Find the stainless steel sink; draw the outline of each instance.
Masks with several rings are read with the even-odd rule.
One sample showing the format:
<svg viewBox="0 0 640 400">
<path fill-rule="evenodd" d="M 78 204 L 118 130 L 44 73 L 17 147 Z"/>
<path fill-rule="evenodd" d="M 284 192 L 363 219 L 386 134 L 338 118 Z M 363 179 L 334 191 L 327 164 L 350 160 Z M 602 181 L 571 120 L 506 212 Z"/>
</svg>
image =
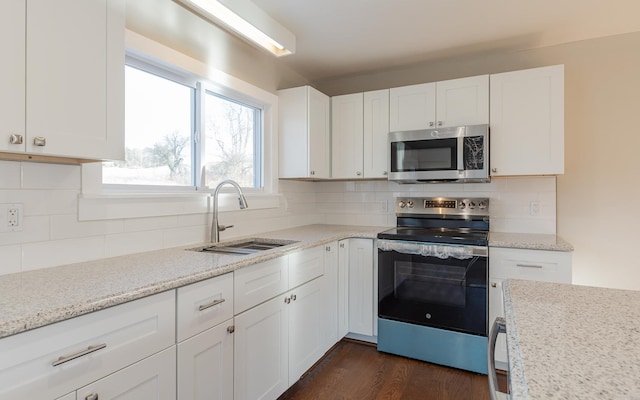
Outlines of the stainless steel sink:
<svg viewBox="0 0 640 400">
<path fill-rule="evenodd" d="M 252 239 L 236 242 L 217 243 L 210 246 L 196 248 L 191 250 L 201 252 L 206 252 L 226 254 L 246 255 L 281 247 L 298 242 L 296 241 L 288 240 L 253 238 Z"/>
</svg>

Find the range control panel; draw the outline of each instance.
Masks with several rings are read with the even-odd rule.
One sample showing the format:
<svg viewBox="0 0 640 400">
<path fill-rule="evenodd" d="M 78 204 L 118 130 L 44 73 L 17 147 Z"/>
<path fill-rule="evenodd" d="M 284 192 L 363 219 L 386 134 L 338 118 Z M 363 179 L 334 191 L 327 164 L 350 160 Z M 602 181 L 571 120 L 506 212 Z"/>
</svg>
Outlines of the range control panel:
<svg viewBox="0 0 640 400">
<path fill-rule="evenodd" d="M 396 199 L 396 215 L 413 214 L 433 214 L 456 215 L 476 215 L 485 216 L 489 215 L 489 198 L 454 198 L 444 197 L 428 198 L 406 197 L 400 197 Z"/>
</svg>

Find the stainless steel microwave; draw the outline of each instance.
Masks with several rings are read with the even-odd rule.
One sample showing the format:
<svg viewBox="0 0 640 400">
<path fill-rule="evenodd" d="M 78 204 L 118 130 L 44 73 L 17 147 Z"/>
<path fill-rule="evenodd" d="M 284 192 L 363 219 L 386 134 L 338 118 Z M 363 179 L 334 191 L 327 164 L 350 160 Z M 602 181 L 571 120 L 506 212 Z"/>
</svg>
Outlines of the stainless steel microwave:
<svg viewBox="0 0 640 400">
<path fill-rule="evenodd" d="M 489 159 L 488 155 L 489 131 L 488 125 L 470 125 L 463 126 L 400 132 L 390 132 L 389 137 L 390 164 L 388 179 L 402 183 L 441 182 L 489 182 Z"/>
</svg>

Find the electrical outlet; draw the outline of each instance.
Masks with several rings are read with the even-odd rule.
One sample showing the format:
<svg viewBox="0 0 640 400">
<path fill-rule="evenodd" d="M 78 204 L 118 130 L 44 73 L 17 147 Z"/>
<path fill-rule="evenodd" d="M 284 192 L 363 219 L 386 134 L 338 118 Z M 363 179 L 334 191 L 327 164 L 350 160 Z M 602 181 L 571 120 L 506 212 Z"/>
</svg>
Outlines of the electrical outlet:
<svg viewBox="0 0 640 400">
<path fill-rule="evenodd" d="M 540 202 L 538 201 L 532 201 L 530 202 L 529 211 L 529 215 L 532 216 L 539 216 L 540 214 Z"/>
<path fill-rule="evenodd" d="M 23 227 L 23 222 L 22 224 L 23 216 L 23 204 L 0 204 L 0 232 L 13 232 L 22 231 Z"/>
</svg>

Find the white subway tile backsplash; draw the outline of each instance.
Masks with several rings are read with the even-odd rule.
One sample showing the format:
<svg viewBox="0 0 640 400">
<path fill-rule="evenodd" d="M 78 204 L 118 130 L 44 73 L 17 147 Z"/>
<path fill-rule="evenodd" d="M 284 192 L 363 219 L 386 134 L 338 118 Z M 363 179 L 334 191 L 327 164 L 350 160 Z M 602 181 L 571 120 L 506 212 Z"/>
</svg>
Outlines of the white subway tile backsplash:
<svg viewBox="0 0 640 400">
<path fill-rule="evenodd" d="M 124 220 L 124 231 L 127 232 L 148 231 L 162 229 L 166 229 L 171 228 L 176 226 L 178 221 L 177 216 L 166 216 L 164 217 L 134 218 Z"/>
<path fill-rule="evenodd" d="M 204 225 L 194 226 L 164 230 L 163 247 L 167 248 L 199 244 L 209 241 L 210 227 Z"/>
<path fill-rule="evenodd" d="M 22 270 L 24 271 L 92 260 L 104 257 L 104 236 L 94 236 L 96 237 L 79 238 L 22 244 Z"/>
<path fill-rule="evenodd" d="M 23 219 L 23 230 L 14 232 L 4 232 L 0 233 L 0 245 L 19 244 L 23 243 L 38 242 L 50 240 L 50 218 L 47 216 L 25 216 Z"/>
<path fill-rule="evenodd" d="M 20 272 L 22 263 L 21 260 L 21 245 L 10 245 L 8 246 L 0 246 L 0 275 L 2 275 Z"/>
<path fill-rule="evenodd" d="M 0 161 L 0 188 L 13 189 L 19 189 L 21 186 L 21 177 L 22 175 L 21 164 L 16 162 Z"/>
<path fill-rule="evenodd" d="M 71 238 L 85 237 L 119 233 L 124 232 L 124 220 L 86 221 L 78 221 L 78 217 L 75 213 L 70 215 L 54 215 L 50 217 L 51 227 L 51 239 L 55 240 Z"/>
<path fill-rule="evenodd" d="M 45 169 L 41 164 L 24 162 L 22 165 L 22 188 L 27 189 L 71 189 L 80 190 L 81 180 L 81 167 L 78 165 L 69 165 L 47 164 Z"/>
<path fill-rule="evenodd" d="M 163 231 L 158 230 L 152 231 L 130 232 L 105 236 L 105 256 L 109 257 L 135 253 L 163 249 Z"/>
</svg>

